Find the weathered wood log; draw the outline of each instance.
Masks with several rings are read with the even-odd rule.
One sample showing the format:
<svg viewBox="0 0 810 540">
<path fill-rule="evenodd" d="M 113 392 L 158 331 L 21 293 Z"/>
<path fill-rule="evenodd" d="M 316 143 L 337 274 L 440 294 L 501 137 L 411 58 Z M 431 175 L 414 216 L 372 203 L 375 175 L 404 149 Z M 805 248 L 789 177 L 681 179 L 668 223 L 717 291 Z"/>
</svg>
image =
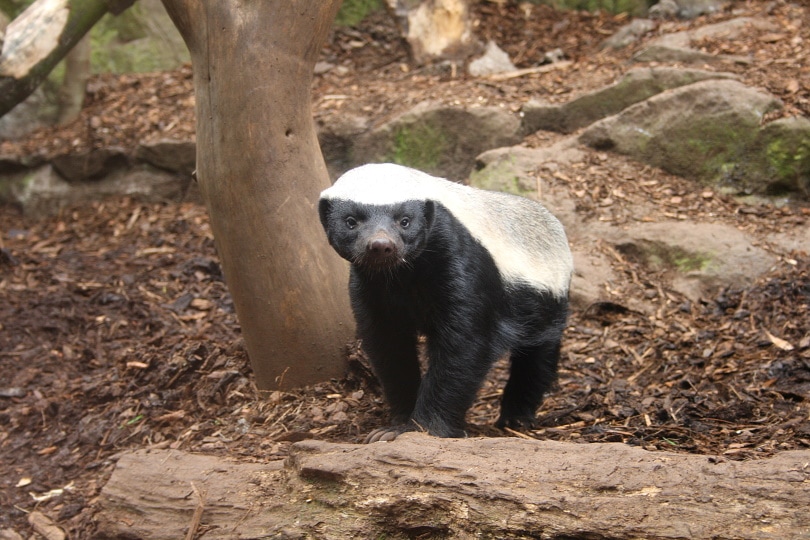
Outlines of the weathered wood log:
<svg viewBox="0 0 810 540">
<path fill-rule="evenodd" d="M 295 444 L 287 462 L 241 463 L 221 458 L 173 451 L 140 451 L 123 455 L 101 495 L 97 535 L 102 538 L 178 538 L 187 533 L 196 509 L 202 508 L 199 530 L 207 538 L 373 538 L 386 536 L 526 538 L 642 538 L 653 539 L 700 538 L 726 539 L 799 538 L 810 534 L 810 451 L 790 451 L 760 461 L 736 462 L 719 457 L 652 452 L 620 444 L 578 444 L 517 439 L 438 439 L 419 434 L 406 434 L 391 443 L 356 445 L 309 441 Z"/>
</svg>

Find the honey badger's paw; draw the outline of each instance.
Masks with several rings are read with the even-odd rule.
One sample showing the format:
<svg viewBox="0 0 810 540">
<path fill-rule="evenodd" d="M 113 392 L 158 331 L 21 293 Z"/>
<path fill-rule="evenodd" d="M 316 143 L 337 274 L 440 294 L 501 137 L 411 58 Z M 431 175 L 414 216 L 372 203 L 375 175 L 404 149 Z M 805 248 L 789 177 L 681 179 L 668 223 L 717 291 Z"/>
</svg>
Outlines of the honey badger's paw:
<svg viewBox="0 0 810 540">
<path fill-rule="evenodd" d="M 495 425 L 500 429 L 504 429 L 506 428 L 518 431 L 527 431 L 535 428 L 538 423 L 534 414 L 530 415 L 519 415 L 506 417 L 502 415 L 497 421 Z"/>
<path fill-rule="evenodd" d="M 380 428 L 377 429 L 368 434 L 364 442 L 366 444 L 377 442 L 385 442 L 392 441 L 398 437 L 401 433 L 416 431 L 425 431 L 412 422 Z"/>
</svg>

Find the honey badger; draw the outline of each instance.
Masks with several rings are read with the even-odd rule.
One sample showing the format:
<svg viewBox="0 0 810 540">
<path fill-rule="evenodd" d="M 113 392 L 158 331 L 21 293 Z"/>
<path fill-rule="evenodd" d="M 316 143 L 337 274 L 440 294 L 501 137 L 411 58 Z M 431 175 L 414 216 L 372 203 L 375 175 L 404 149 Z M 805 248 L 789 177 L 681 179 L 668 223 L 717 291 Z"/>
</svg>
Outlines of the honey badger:
<svg viewBox="0 0 810 540">
<path fill-rule="evenodd" d="M 351 264 L 349 292 L 361 344 L 383 389 L 395 425 L 373 431 L 366 441 L 391 440 L 404 431 L 422 430 L 439 437 L 464 437 L 465 416 L 493 362 L 510 353 L 511 372 L 503 394 L 498 427 L 530 427 L 545 393 L 555 380 L 562 336 L 568 313 L 568 293 L 573 264 L 563 226 L 543 205 L 523 197 L 471 188 L 395 164 L 371 164 L 350 170 L 320 194 L 319 215 L 331 246 Z M 428 367 L 422 378 L 418 361 L 418 336 L 425 336 Z"/>
</svg>

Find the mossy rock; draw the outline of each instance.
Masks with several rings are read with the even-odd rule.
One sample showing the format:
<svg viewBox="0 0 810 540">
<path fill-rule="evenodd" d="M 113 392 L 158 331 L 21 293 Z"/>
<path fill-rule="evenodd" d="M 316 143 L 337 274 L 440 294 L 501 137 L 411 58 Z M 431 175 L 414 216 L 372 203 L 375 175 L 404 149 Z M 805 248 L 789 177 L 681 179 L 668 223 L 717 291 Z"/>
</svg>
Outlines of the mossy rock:
<svg viewBox="0 0 810 540">
<path fill-rule="evenodd" d="M 670 245 L 663 242 L 640 240 L 635 242 L 616 245 L 617 249 L 627 256 L 656 270 L 674 270 L 684 274 L 707 271 L 711 268 L 714 258 L 709 252 L 689 251 L 677 245 Z"/>
<path fill-rule="evenodd" d="M 365 19 L 368 15 L 385 8 L 384 0 L 345 0 L 341 6 L 335 19 L 335 25 L 339 27 L 352 27 L 357 25 Z"/>
<path fill-rule="evenodd" d="M 469 179 L 469 184 L 474 187 L 491 191 L 497 191 L 509 193 L 516 195 L 525 196 L 536 193 L 538 187 L 531 184 L 525 173 L 524 169 L 513 159 L 508 158 L 493 163 L 487 166 L 472 172 Z"/>
<path fill-rule="evenodd" d="M 571 10 L 582 10 L 594 12 L 599 11 L 604 11 L 615 14 L 626 13 L 636 16 L 642 16 L 646 15 L 651 4 L 648 0 L 543 0 L 535 3 L 550 5 L 558 9 Z"/>
<path fill-rule="evenodd" d="M 735 77 L 732 73 L 712 72 L 704 70 L 663 67 L 631 69 L 615 83 L 583 95 L 562 105 L 547 104 L 535 101 L 528 102 L 522 109 L 524 130 L 528 133 L 533 133 L 539 129 L 567 133 L 573 132 L 603 118 L 619 113 L 626 108 L 650 98 L 667 90 L 684 86 L 708 79 L 727 79 Z"/>
<path fill-rule="evenodd" d="M 374 162 L 392 162 L 416 168 L 432 174 L 456 180 L 466 179 L 473 168 L 476 156 L 489 149 L 517 144 L 522 139 L 519 119 L 509 111 L 496 107 L 467 108 L 447 106 L 424 102 L 407 112 L 380 126 L 357 137 L 351 150 L 351 161 L 355 164 Z"/>
<path fill-rule="evenodd" d="M 615 151 L 664 169 L 669 172 L 710 185 L 733 183 L 737 181 L 733 174 L 737 165 L 747 159 L 760 133 L 760 123 L 765 114 L 781 107 L 781 102 L 772 96 L 748 87 L 737 81 L 719 79 L 699 82 L 664 92 L 628 108 L 616 115 L 595 123 L 585 130 L 579 138 L 580 142 L 598 149 Z"/>
<path fill-rule="evenodd" d="M 427 171 L 431 171 L 436 169 L 450 141 L 451 136 L 442 130 L 442 126 L 429 122 L 419 122 L 411 124 L 397 126 L 394 130 L 392 145 L 387 161 Z"/>
<path fill-rule="evenodd" d="M 810 198 L 810 119 L 802 117 L 788 117 L 771 122 L 760 130 L 747 153 L 747 158 L 734 169 L 733 173 L 750 191 L 760 194 L 775 195 L 798 194 L 805 198 Z"/>
</svg>

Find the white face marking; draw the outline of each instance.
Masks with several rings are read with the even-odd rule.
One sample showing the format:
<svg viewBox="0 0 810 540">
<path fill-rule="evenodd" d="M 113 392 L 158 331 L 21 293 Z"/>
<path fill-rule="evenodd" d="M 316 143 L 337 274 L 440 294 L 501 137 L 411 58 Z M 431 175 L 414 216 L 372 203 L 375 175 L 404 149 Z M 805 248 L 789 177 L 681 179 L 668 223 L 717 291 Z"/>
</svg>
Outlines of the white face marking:
<svg viewBox="0 0 810 540">
<path fill-rule="evenodd" d="M 334 185 L 322 192 L 321 198 L 351 200 L 361 204 L 378 205 L 394 204 L 408 200 L 433 200 L 447 208 L 491 254 L 505 282 L 523 282 L 561 297 L 567 295 L 573 263 L 562 225 L 540 204 L 525 198 L 476 189 L 425 174 L 414 169 L 392 164 L 369 164 L 350 170 L 338 179 Z"/>
</svg>

